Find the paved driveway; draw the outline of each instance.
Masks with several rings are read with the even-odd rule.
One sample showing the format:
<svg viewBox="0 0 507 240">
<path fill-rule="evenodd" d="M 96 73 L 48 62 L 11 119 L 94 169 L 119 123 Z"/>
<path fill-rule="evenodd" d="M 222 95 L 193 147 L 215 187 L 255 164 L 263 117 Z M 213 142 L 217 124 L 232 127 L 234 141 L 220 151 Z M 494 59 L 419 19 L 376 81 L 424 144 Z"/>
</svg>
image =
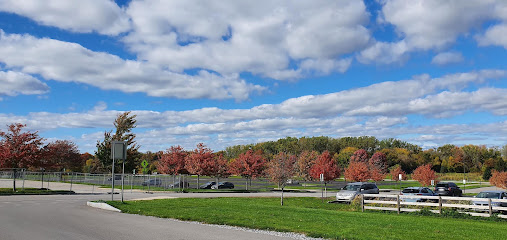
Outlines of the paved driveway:
<svg viewBox="0 0 507 240">
<path fill-rule="evenodd" d="M 31 239 L 38 240 L 58 240 L 81 239 L 85 240 L 98 239 L 116 240 L 133 239 L 201 239 L 205 240 L 222 239 L 287 239 L 287 236 L 276 236 L 258 232 L 226 228 L 152 217 L 119 213 L 96 209 L 86 206 L 86 201 L 97 200 L 110 200 L 111 196 L 103 193 L 109 191 L 105 189 L 95 189 L 96 193 L 92 194 L 88 191 L 91 186 L 83 185 L 74 185 L 73 190 L 82 193 L 74 195 L 56 195 L 46 196 L 42 195 L 18 196 L 0 196 L 0 240 L 7 240 Z M 125 191 L 125 199 L 180 197 L 249 196 L 270 196 L 277 197 L 280 193 L 252 193 L 248 194 L 236 193 L 232 194 L 172 193 L 159 193 L 149 194 L 139 191 Z M 285 196 L 320 196 L 320 193 L 311 193 L 299 194 L 289 193 Z M 71 187 L 63 183 L 50 183 L 50 185 L 64 189 Z M 0 187 L 8 187 L 2 185 L 7 183 L 0 181 Z M 120 195 L 115 195 L 115 199 L 120 199 Z M 26 186 L 32 184 L 25 182 Z"/>
</svg>

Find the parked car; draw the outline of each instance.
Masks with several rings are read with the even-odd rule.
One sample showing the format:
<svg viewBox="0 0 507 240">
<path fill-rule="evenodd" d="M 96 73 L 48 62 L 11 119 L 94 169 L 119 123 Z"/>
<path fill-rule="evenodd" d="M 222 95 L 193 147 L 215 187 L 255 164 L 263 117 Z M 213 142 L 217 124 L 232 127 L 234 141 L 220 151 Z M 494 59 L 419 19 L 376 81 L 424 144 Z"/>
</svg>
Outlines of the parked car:
<svg viewBox="0 0 507 240">
<path fill-rule="evenodd" d="M 439 195 L 444 196 L 462 196 L 462 191 L 455 183 L 451 182 L 439 182 L 441 183 L 437 183 L 437 184 L 434 191 Z"/>
<path fill-rule="evenodd" d="M 430 189 L 426 187 L 407 187 L 409 188 L 405 188 L 400 195 L 417 196 L 436 196 L 437 194 Z M 402 201 L 407 202 L 421 202 L 430 201 L 430 199 L 414 198 L 402 198 Z"/>
<path fill-rule="evenodd" d="M 161 186 L 162 184 L 162 180 L 158 179 L 151 179 L 144 181 L 142 184 L 142 186 Z"/>
<path fill-rule="evenodd" d="M 374 183 L 360 182 L 357 182 L 353 183 L 349 183 L 340 191 L 336 194 L 336 201 L 345 202 L 352 202 L 357 195 L 362 194 L 378 194 L 379 190 L 376 184 Z"/>
<path fill-rule="evenodd" d="M 190 183 L 181 181 L 179 182 L 174 182 L 174 183 L 169 185 L 168 187 L 171 188 L 180 188 L 184 187 L 185 188 L 189 188 L 189 184 Z"/>
<path fill-rule="evenodd" d="M 234 189 L 234 184 L 230 182 L 219 182 L 218 185 L 218 189 Z M 211 189 L 217 189 L 217 185 L 216 184 L 212 186 Z"/>
<path fill-rule="evenodd" d="M 286 182 L 286 186 L 291 186 L 298 185 L 300 184 L 298 180 L 290 179 L 289 178 Z"/>
<path fill-rule="evenodd" d="M 473 201 L 472 200 L 472 204 L 478 206 L 489 206 L 489 201 L 487 200 L 488 198 L 493 199 L 507 199 L 507 192 L 503 191 L 484 191 L 482 192 L 481 192 L 477 195 L 474 197 L 478 199 Z M 503 202 L 492 202 L 492 206 L 495 207 L 507 207 L 507 203 Z M 484 209 L 475 209 L 481 211 L 487 211 Z"/>
<path fill-rule="evenodd" d="M 121 180 L 121 175 L 115 175 L 114 180 Z M 112 181 L 112 177 L 110 177 L 106 180 L 108 181 Z"/>
<path fill-rule="evenodd" d="M 203 189 L 211 189 L 212 186 L 216 184 L 214 181 L 212 182 L 208 182 L 204 184 L 203 184 L 198 188 Z"/>
</svg>

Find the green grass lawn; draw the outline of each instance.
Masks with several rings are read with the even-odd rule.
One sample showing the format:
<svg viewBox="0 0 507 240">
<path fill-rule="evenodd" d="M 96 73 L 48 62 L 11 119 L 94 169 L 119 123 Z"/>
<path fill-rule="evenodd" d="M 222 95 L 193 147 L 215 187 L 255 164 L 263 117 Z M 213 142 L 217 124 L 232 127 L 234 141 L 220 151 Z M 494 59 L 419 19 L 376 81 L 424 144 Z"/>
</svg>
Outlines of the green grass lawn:
<svg viewBox="0 0 507 240">
<path fill-rule="evenodd" d="M 503 239 L 507 233 L 507 222 L 503 221 L 499 222 L 484 220 L 478 220 L 447 218 L 428 216 L 418 216 L 406 214 L 399 215 L 390 213 L 374 212 L 361 212 L 353 211 L 355 205 L 341 204 L 330 204 L 324 203 L 318 198 L 285 198 L 285 206 L 280 206 L 280 198 L 231 198 L 185 199 L 169 199 L 146 201 L 130 201 L 123 204 L 119 202 L 107 202 L 126 213 L 146 215 L 167 218 L 171 218 L 217 224 L 230 225 L 258 229 L 262 229 L 286 232 L 294 232 L 303 233 L 309 236 L 336 239 Z"/>
<path fill-rule="evenodd" d="M 50 190 L 43 188 L 44 189 L 34 188 L 26 188 L 23 190 L 22 188 L 18 188 L 16 192 L 14 192 L 12 188 L 0 188 L 0 195 L 42 195 L 63 194 L 74 194 L 74 192 L 73 191 L 59 190 Z"/>
</svg>

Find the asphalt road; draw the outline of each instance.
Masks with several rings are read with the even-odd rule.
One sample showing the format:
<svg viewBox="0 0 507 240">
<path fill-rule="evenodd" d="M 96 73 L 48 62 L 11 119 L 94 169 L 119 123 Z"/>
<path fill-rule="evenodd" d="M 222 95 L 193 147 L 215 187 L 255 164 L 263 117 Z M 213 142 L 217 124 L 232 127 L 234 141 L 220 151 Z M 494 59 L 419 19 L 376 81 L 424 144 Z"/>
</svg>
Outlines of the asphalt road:
<svg viewBox="0 0 507 240">
<path fill-rule="evenodd" d="M 87 201 L 103 199 L 108 201 L 112 196 L 105 194 L 91 194 L 87 193 L 75 195 L 57 195 L 45 196 L 41 195 L 19 196 L 0 196 L 0 240 L 69 240 L 73 239 L 86 240 L 99 239 L 110 240 L 143 239 L 201 239 L 205 240 L 222 239 L 287 239 L 286 237 L 276 236 L 267 234 L 192 223 L 152 217 L 119 213 L 97 209 L 86 206 Z M 211 194 L 202 194 L 162 193 L 148 194 L 141 192 L 125 193 L 125 199 L 137 199 L 150 197 L 154 198 L 165 197 L 209 197 Z M 238 194 L 242 196 L 256 196 L 260 194 Z M 262 195 L 278 196 L 278 193 L 267 193 Z M 115 195 L 115 199 L 120 199 L 120 195 Z"/>
</svg>

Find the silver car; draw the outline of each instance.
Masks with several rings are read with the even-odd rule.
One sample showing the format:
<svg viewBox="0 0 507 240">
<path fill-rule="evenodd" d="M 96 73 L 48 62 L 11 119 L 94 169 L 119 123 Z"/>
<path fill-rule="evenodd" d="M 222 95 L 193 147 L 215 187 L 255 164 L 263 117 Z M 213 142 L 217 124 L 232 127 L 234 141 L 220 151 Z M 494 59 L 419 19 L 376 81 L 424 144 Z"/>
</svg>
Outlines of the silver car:
<svg viewBox="0 0 507 240">
<path fill-rule="evenodd" d="M 349 202 L 349 203 L 353 201 L 357 195 L 362 194 L 378 194 L 379 190 L 375 183 L 361 182 L 356 182 L 354 183 L 349 183 L 340 191 L 336 194 L 336 201 L 343 202 Z"/>
<path fill-rule="evenodd" d="M 480 206 L 488 206 L 489 204 L 488 198 L 495 199 L 507 199 L 507 192 L 503 191 L 484 191 L 479 193 L 479 194 L 474 197 L 478 199 L 473 201 L 473 205 Z M 492 206 L 495 207 L 507 207 L 507 203 L 496 202 L 492 202 Z M 482 211 L 486 211 L 483 209 L 476 209 Z"/>
<path fill-rule="evenodd" d="M 405 188 L 400 195 L 417 196 L 436 196 L 437 194 L 430 189 L 426 187 L 407 187 L 409 188 Z M 429 201 L 428 199 L 416 198 L 402 198 L 402 201 L 407 202 L 420 202 Z"/>
</svg>

